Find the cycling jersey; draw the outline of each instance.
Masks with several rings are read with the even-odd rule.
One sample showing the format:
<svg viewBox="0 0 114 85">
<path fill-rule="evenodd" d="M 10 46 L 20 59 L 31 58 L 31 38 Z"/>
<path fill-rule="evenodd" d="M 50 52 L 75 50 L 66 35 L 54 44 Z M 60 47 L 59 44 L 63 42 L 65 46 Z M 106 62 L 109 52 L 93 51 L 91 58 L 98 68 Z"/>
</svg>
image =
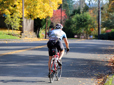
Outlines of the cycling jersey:
<svg viewBox="0 0 114 85">
<path fill-rule="evenodd" d="M 66 33 L 60 29 L 55 29 L 51 31 L 50 31 L 48 35 L 49 36 L 49 40 L 56 40 L 58 39 L 63 40 L 61 39 L 66 38 Z"/>
</svg>

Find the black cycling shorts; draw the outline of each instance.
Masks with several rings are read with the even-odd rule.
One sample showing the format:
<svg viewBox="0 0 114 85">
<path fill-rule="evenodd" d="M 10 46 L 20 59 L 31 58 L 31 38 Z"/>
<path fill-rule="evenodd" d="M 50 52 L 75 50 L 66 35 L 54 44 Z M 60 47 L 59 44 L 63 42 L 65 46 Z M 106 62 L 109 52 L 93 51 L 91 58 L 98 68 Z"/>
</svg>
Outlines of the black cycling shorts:
<svg viewBox="0 0 114 85">
<path fill-rule="evenodd" d="M 58 41 L 53 40 L 49 40 L 47 43 L 48 50 L 49 54 L 49 56 L 53 56 L 54 54 L 53 53 L 53 49 L 56 48 L 57 48 L 58 51 L 63 51 L 64 49 L 64 47 L 62 41 L 58 40 Z"/>
</svg>

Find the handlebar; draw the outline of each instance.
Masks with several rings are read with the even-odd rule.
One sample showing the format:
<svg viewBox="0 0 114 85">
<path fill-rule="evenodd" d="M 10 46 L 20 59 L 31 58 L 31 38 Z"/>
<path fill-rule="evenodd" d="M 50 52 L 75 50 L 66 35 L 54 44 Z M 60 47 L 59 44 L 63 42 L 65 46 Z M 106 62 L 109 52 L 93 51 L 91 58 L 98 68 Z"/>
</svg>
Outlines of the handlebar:
<svg viewBox="0 0 114 85">
<path fill-rule="evenodd" d="M 65 48 L 66 54 L 68 53 L 70 49 L 69 48 Z"/>
</svg>

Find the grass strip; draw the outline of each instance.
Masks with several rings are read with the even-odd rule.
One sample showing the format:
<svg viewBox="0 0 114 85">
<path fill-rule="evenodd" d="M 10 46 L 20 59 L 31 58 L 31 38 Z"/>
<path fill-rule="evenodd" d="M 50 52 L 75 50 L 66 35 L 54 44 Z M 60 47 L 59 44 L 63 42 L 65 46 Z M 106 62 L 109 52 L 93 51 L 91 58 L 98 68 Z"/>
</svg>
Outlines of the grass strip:
<svg viewBox="0 0 114 85">
<path fill-rule="evenodd" d="M 108 77 L 106 83 L 103 85 L 112 85 L 112 80 L 113 82 L 114 74 L 113 76 L 109 77 L 111 76 Z"/>
<path fill-rule="evenodd" d="M 21 39 L 19 37 L 15 36 L 14 36 L 3 31 L 0 31 L 0 39 Z"/>
</svg>

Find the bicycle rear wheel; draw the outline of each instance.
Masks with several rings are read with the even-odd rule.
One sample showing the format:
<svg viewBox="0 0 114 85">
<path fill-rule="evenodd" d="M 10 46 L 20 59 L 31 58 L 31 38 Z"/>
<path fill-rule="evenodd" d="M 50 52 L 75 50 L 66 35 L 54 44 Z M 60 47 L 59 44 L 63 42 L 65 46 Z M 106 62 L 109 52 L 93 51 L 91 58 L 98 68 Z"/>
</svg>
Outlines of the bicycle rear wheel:
<svg viewBox="0 0 114 85">
<path fill-rule="evenodd" d="M 55 76 L 54 63 L 54 61 L 51 61 L 50 68 L 50 76 L 49 77 L 50 83 L 53 83 Z"/>
<path fill-rule="evenodd" d="M 62 73 L 62 66 L 59 66 L 58 64 L 57 69 L 56 75 L 57 81 L 60 80 Z"/>
</svg>

